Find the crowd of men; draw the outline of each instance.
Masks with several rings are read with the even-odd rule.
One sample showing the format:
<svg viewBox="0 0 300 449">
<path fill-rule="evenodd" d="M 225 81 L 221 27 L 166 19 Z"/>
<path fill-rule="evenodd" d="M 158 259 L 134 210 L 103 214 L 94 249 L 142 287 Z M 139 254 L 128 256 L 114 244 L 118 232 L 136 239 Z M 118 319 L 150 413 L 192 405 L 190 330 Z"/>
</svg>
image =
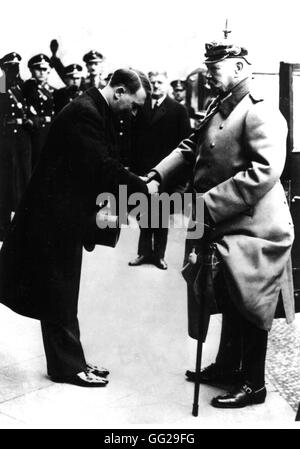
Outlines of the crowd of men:
<svg viewBox="0 0 300 449">
<path fill-rule="evenodd" d="M 4 82 L 0 92 L 0 241 L 3 239 L 11 220 L 11 215 L 15 210 L 17 206 L 39 158 L 54 117 L 69 103 L 91 87 L 102 88 L 106 86 L 111 74 L 104 76 L 104 57 L 99 51 L 93 50 L 86 53 L 83 58 L 88 75 L 84 77 L 82 65 L 76 63 L 65 66 L 57 55 L 58 47 L 58 41 L 54 40 L 50 42 L 51 57 L 41 53 L 29 58 L 28 67 L 31 73 L 31 79 L 23 81 L 20 76 L 20 69 L 21 56 L 15 52 L 11 52 L 3 56 L 0 60 L 0 67 L 4 75 Z M 132 131 L 131 118 L 124 114 L 116 119 L 121 161 L 128 167 L 134 163 L 132 151 Z M 185 105 L 185 80 L 176 80 L 171 83 L 175 100 L 180 104 Z M 57 89 L 49 84 L 49 76 L 53 68 L 66 86 Z M 164 100 L 170 87 L 166 74 L 163 74 L 164 84 L 162 95 Z M 173 145 L 168 145 L 168 151 L 172 151 Z M 185 136 L 181 135 L 177 143 Z M 166 154 L 165 149 L 162 158 Z"/>
</svg>

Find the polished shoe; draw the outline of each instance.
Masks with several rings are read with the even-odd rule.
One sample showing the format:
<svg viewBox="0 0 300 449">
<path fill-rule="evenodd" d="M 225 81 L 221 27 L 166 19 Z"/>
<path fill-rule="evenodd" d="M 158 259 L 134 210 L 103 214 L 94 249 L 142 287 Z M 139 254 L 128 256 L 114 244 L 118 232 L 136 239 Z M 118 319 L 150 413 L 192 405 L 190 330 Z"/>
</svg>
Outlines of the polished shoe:
<svg viewBox="0 0 300 449">
<path fill-rule="evenodd" d="M 237 369 L 227 368 L 220 366 L 214 363 L 205 368 L 200 372 L 199 383 L 211 385 L 219 387 L 240 384 L 242 380 L 242 374 L 241 370 Z M 185 374 L 188 381 L 195 382 L 196 378 L 196 372 L 187 370 Z"/>
<path fill-rule="evenodd" d="M 153 259 L 153 264 L 160 269 L 165 270 L 168 268 L 167 264 L 163 258 Z"/>
<path fill-rule="evenodd" d="M 107 380 L 102 377 L 97 376 L 91 372 L 83 371 L 71 376 L 66 376 L 60 377 L 52 376 L 51 379 L 53 382 L 60 383 L 67 383 L 79 386 L 86 387 L 104 387 L 108 384 L 108 380 Z"/>
<path fill-rule="evenodd" d="M 97 375 L 95 376 L 103 377 L 107 377 L 110 373 L 107 369 L 103 367 L 99 367 L 90 363 L 87 363 L 86 365 L 86 369 L 87 373 L 91 373 Z"/>
<path fill-rule="evenodd" d="M 151 262 L 151 258 L 148 256 L 142 255 L 141 254 L 127 264 L 130 266 L 137 266 L 145 263 L 149 263 Z"/>
<path fill-rule="evenodd" d="M 243 386 L 236 389 L 231 393 L 229 393 L 223 396 L 218 396 L 212 399 L 211 405 L 218 408 L 242 408 L 249 405 L 260 404 L 265 402 L 266 394 L 267 392 L 265 387 L 255 390 L 245 383 Z"/>
</svg>

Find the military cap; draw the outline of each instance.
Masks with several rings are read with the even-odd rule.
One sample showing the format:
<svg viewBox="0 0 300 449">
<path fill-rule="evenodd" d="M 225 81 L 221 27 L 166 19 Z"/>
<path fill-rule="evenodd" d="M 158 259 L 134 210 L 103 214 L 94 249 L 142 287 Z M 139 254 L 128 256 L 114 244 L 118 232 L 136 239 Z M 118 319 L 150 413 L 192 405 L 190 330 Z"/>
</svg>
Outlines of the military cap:
<svg viewBox="0 0 300 449">
<path fill-rule="evenodd" d="M 7 54 L 0 59 L 0 66 L 3 66 L 7 64 L 19 64 L 22 58 L 21 57 L 18 53 L 14 52 L 12 52 Z"/>
<path fill-rule="evenodd" d="M 250 63 L 246 58 L 248 52 L 246 48 L 235 45 L 226 41 L 220 42 L 213 41 L 205 44 L 205 64 L 214 63 L 222 61 L 229 58 L 243 58 L 249 65 Z"/>
<path fill-rule="evenodd" d="M 102 54 L 94 50 L 91 50 L 83 56 L 83 60 L 85 63 L 94 62 L 102 62 L 103 60 L 104 59 Z"/>
<path fill-rule="evenodd" d="M 66 66 L 64 70 L 64 75 L 67 76 L 81 75 L 81 73 L 83 69 L 81 68 L 83 67 L 78 64 L 71 64 L 67 66 Z"/>
<path fill-rule="evenodd" d="M 28 65 L 29 69 L 34 68 L 49 68 L 49 65 L 51 68 L 51 62 L 48 56 L 44 54 L 39 54 L 34 56 L 28 61 Z"/>
<path fill-rule="evenodd" d="M 178 79 L 179 80 L 173 80 L 170 84 L 174 91 L 175 90 L 181 90 L 181 91 L 186 89 L 186 81 Z"/>
</svg>

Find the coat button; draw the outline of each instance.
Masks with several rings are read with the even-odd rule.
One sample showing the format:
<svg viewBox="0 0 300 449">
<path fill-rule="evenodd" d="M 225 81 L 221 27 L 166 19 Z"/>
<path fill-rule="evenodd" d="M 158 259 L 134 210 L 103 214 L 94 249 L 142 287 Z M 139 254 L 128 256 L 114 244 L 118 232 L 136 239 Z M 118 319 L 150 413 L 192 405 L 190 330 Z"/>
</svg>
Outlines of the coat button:
<svg viewBox="0 0 300 449">
<path fill-rule="evenodd" d="M 215 147 L 215 143 L 213 141 L 210 145 L 211 148 L 214 148 Z"/>
</svg>

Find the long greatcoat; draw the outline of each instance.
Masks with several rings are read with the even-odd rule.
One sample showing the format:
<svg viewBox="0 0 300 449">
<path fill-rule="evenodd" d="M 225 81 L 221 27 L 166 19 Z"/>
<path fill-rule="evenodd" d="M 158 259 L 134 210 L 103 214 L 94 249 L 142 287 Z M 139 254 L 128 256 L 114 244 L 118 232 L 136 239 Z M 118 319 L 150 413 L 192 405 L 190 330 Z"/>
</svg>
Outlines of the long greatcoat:
<svg viewBox="0 0 300 449">
<path fill-rule="evenodd" d="M 221 103 L 219 107 L 190 138 L 183 141 L 171 154 L 155 167 L 161 178 L 163 184 L 168 184 L 172 178 L 186 166 L 194 166 L 194 187 L 197 192 L 201 192 L 206 206 L 215 224 L 215 231 L 205 235 L 207 242 L 214 242 L 224 265 L 226 282 L 236 307 L 246 318 L 262 329 L 269 330 L 273 320 L 280 290 L 286 290 L 285 282 L 289 276 L 283 277 L 289 258 L 294 236 L 292 221 L 280 178 L 285 163 L 287 126 L 279 111 L 269 106 L 266 101 L 254 98 L 250 93 L 248 79 L 239 83 Z M 200 291 L 196 294 L 194 289 L 189 288 L 189 335 L 196 339 L 197 333 L 199 304 L 204 298 Z M 191 248 L 195 247 L 200 261 L 204 259 L 205 243 L 188 240 L 186 247 L 185 261 Z M 293 320 L 293 309 L 294 299 L 291 295 L 284 298 L 289 321 Z"/>
<path fill-rule="evenodd" d="M 111 111 L 101 93 L 96 88 L 92 88 L 66 106 L 53 122 L 42 154 L 28 187 L 14 218 L 12 225 L 0 251 L 0 301 L 15 311 L 23 315 L 56 323 L 67 324 L 76 318 L 82 258 L 82 248 L 87 220 L 94 211 L 97 195 L 102 192 L 110 192 L 117 195 L 119 184 L 128 185 L 128 194 L 138 191 L 147 193 L 146 185 L 135 175 L 126 170 L 118 161 L 118 151 L 115 145 L 116 138 Z"/>
</svg>

